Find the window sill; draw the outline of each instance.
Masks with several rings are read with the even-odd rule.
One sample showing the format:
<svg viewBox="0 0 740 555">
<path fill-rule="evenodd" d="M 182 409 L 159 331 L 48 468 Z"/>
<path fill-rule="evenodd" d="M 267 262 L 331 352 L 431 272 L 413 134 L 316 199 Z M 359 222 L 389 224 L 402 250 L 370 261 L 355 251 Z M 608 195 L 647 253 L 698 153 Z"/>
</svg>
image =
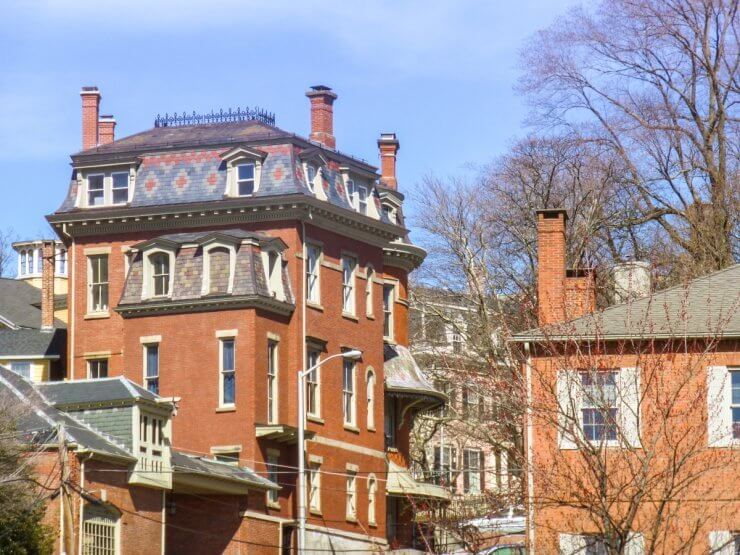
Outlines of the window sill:
<svg viewBox="0 0 740 555">
<path fill-rule="evenodd" d="M 110 312 L 108 311 L 104 312 L 100 311 L 102 312 L 90 312 L 84 315 L 83 319 L 87 320 L 100 319 L 110 318 Z"/>
<path fill-rule="evenodd" d="M 343 312 L 342 315 L 343 318 L 354 321 L 355 322 L 359 322 L 359 318 L 355 315 L 350 313 L 347 313 Z"/>
<path fill-rule="evenodd" d="M 377 528 L 378 527 L 377 523 L 373 522 L 368 522 L 369 527 L 373 528 Z"/>
<path fill-rule="evenodd" d="M 266 504 L 267 507 L 271 509 L 281 510 L 281 506 L 279 502 L 274 502 L 268 501 Z"/>
<path fill-rule="evenodd" d="M 372 314 L 368 314 L 367 313 L 366 318 L 370 320 L 375 320 L 375 316 Z"/>
<path fill-rule="evenodd" d="M 376 432 L 376 428 L 373 426 L 369 427 L 367 427 L 367 431 L 370 432 L 374 432 L 372 433 Z"/>
<path fill-rule="evenodd" d="M 310 301 L 307 301 L 306 306 L 309 308 L 322 312 L 324 311 L 324 307 L 320 304 L 315 303 Z"/>
<path fill-rule="evenodd" d="M 232 406 L 222 406 L 215 409 L 216 414 L 217 413 L 221 413 L 234 412 L 236 411 L 236 406 L 234 405 L 230 405 Z"/>
<path fill-rule="evenodd" d="M 317 509 L 310 509 L 309 511 L 311 515 L 313 515 L 323 517 L 323 514 L 321 510 Z"/>
<path fill-rule="evenodd" d="M 323 425 L 325 423 L 324 419 L 320 417 L 315 415 L 307 414 L 306 416 L 306 420 L 309 421 Z"/>
<path fill-rule="evenodd" d="M 349 516 L 347 516 L 346 519 L 347 522 L 356 523 L 358 523 L 358 521 L 357 517 Z"/>
<path fill-rule="evenodd" d="M 352 424 L 347 424 L 346 422 L 343 426 L 344 429 L 349 431 L 355 433 L 359 434 L 361 430 L 356 426 Z"/>
</svg>

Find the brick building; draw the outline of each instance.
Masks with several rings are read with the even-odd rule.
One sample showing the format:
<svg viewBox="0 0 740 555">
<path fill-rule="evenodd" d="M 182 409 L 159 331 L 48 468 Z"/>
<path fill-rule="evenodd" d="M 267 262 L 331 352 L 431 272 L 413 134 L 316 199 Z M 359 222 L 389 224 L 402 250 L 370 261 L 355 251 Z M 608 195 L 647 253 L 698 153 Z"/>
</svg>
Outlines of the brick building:
<svg viewBox="0 0 740 555">
<path fill-rule="evenodd" d="M 403 196 L 397 189 L 395 167 L 398 142 L 394 134 L 383 134 L 378 141 L 382 170 L 337 150 L 333 129 L 334 92 L 324 86 L 310 88 L 311 134 L 305 139 L 276 127 L 272 114 L 251 110 L 190 117 L 158 118 L 153 128 L 116 141 L 114 119 L 99 115 L 100 93 L 94 86 L 82 89 L 83 151 L 72 156 L 73 176 L 64 202 L 48 219 L 67 249 L 69 280 L 68 380 L 124 377 L 163 397 L 180 399 L 171 445 L 183 451 L 242 465 L 281 486 L 262 495 L 262 504 L 238 508 L 231 500 L 206 509 L 217 537 L 205 538 L 194 527 L 205 507 L 197 498 L 172 498 L 172 509 L 183 524 L 172 539 L 168 528 L 167 549 L 177 553 L 240 552 L 248 546 L 286 549 L 295 543 L 297 431 L 297 371 L 345 351 L 360 350 L 359 361 L 339 356 L 307 375 L 307 443 L 308 548 L 369 551 L 412 546 L 415 529 L 410 499 L 445 494 L 419 485 L 407 476 L 408 430 L 416 411 L 443 402 L 444 397 L 429 384 L 416 388 L 414 359 L 399 356 L 408 340 L 407 274 L 422 262 L 425 252 L 411 244 L 403 224 Z M 386 449 L 388 430 L 398 439 Z M 389 381 L 385 368 L 390 362 L 395 380 Z"/>
<path fill-rule="evenodd" d="M 593 271 L 566 271 L 565 230 L 567 215 L 563 210 L 538 211 L 538 291 L 540 328 L 519 334 L 514 339 L 521 347 L 529 408 L 525 424 L 527 472 L 528 549 L 534 553 L 736 553 L 740 546 L 740 503 L 736 495 L 740 469 L 740 264 L 675 287 L 636 298 L 595 312 Z"/>
</svg>

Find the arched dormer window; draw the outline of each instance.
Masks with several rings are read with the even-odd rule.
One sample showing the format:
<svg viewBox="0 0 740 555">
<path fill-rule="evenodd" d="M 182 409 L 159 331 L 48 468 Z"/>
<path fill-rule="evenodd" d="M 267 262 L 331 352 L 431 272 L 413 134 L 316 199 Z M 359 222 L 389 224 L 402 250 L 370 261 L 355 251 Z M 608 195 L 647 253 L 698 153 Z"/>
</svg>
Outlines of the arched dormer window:
<svg viewBox="0 0 740 555">
<path fill-rule="evenodd" d="M 260 150 L 243 147 L 237 147 L 223 154 L 222 157 L 226 163 L 227 175 L 225 196 L 230 197 L 248 197 L 252 196 L 259 190 L 262 168 L 266 153 Z"/>
<path fill-rule="evenodd" d="M 230 294 L 233 289 L 233 284 L 236 260 L 236 254 L 234 246 L 217 243 L 213 243 L 203 248 L 203 278 L 202 295 L 211 295 Z"/>
<path fill-rule="evenodd" d="M 370 366 L 366 373 L 366 391 L 367 413 L 367 427 L 370 431 L 375 429 L 375 412 L 374 408 L 375 402 L 375 398 L 376 378 L 374 370 Z"/>
<path fill-rule="evenodd" d="M 173 288 L 174 272 L 174 261 L 175 255 L 174 251 L 157 248 L 144 252 L 144 277 L 142 291 L 142 298 L 166 297 L 170 296 Z"/>
<path fill-rule="evenodd" d="M 279 300 L 286 300 L 282 276 L 282 255 L 278 250 L 271 248 L 263 248 L 262 252 L 263 264 L 265 271 L 266 282 L 270 293 L 273 297 Z"/>
</svg>

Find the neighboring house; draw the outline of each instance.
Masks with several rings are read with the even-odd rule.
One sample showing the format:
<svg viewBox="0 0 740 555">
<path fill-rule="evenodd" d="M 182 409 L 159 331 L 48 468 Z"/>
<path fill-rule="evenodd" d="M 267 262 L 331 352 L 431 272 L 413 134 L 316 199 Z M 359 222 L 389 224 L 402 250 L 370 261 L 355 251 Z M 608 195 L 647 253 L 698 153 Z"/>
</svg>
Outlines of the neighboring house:
<svg viewBox="0 0 740 555">
<path fill-rule="evenodd" d="M 59 530 L 54 552 L 94 554 L 129 553 L 153 553 L 180 552 L 193 542 L 221 544 L 221 539 L 211 537 L 214 530 L 232 525 L 233 515 L 224 516 L 212 510 L 214 504 L 225 503 L 242 518 L 254 521 L 257 526 L 274 528 L 279 535 L 279 525 L 265 516 L 264 491 L 276 491 L 280 487 L 245 467 L 175 450 L 171 445 L 175 401 L 154 395 L 126 378 L 53 382 L 35 384 L 0 365 L 0 397 L 4 407 L 17 422 L 17 428 L 31 448 L 28 457 L 45 489 L 48 502 L 45 521 Z"/>
<path fill-rule="evenodd" d="M 368 551 L 413 545 L 412 531 L 418 527 L 407 500 L 430 493 L 412 480 L 386 481 L 389 463 L 405 471 L 408 432 L 416 406 L 439 405 L 444 397 L 432 388 L 397 392 L 383 368 L 394 356 L 387 347 L 407 344 L 407 274 L 423 261 L 425 253 L 408 240 L 395 173 L 398 142 L 394 134 L 383 134 L 378 141 L 383 171 L 337 150 L 333 127 L 334 91 L 318 85 L 307 92 L 311 105 L 311 135 L 306 139 L 276 127 L 273 115 L 257 110 L 158 118 L 153 128 L 115 141 L 114 120 L 99 115 L 100 92 L 92 86 L 82 90 L 83 151 L 72 155 L 73 175 L 64 203 L 48 219 L 68 250 L 70 300 L 68 374 L 71 381 L 123 376 L 160 395 L 181 398 L 173 440 L 174 446 L 248 464 L 283 487 L 265 494 L 267 521 L 280 524 L 280 532 L 262 530 L 247 519 L 219 532 L 223 546 L 194 541 L 175 552 L 221 553 L 226 546 L 242 544 L 289 548 L 295 544 L 297 437 L 297 371 L 346 351 L 360 350 L 360 360 L 337 357 L 307 375 L 306 437 L 308 497 L 307 548 Z M 389 399 L 400 447 L 387 451 L 382 428 Z"/>
<path fill-rule="evenodd" d="M 519 485 L 516 457 L 511 454 L 514 447 L 514 441 L 501 441 L 501 427 L 497 425 L 498 401 L 491 389 L 490 368 L 481 367 L 476 352 L 482 345 L 474 345 L 477 314 L 463 296 L 432 288 L 418 287 L 413 289 L 410 311 L 410 332 L 411 352 L 423 367 L 425 376 L 447 395 L 448 401 L 443 408 L 427 412 L 417 418 L 417 427 L 413 436 L 418 456 L 424 456 L 428 479 L 449 489 L 452 495 L 452 503 L 446 514 L 458 516 L 450 519 L 456 529 L 463 522 L 469 536 L 474 534 L 468 529 L 485 521 L 492 512 L 501 509 L 496 505 L 510 503 Z M 448 529 L 443 541 L 450 550 L 460 543 L 459 530 Z M 489 531 L 481 528 L 479 537 L 490 536 Z"/>
<path fill-rule="evenodd" d="M 538 274 L 539 328 L 514 336 L 524 356 L 523 370 L 529 401 L 527 420 L 528 549 L 534 553 L 604 553 L 606 543 L 633 555 L 647 551 L 673 553 L 736 553 L 740 545 L 740 502 L 736 496 L 740 473 L 740 264 L 680 285 L 595 312 L 592 271 L 565 271 L 565 228 L 567 217 L 565 210 L 538 211 Z"/>
<path fill-rule="evenodd" d="M 65 376 L 66 358 L 66 326 L 67 312 L 66 265 L 61 269 L 58 263 L 59 254 L 63 249 L 53 241 L 37 241 L 31 242 L 14 243 L 13 247 L 19 252 L 19 274 L 16 279 L 0 278 L 0 363 L 35 382 L 61 379 Z M 45 247 L 48 256 L 44 258 L 42 252 Z"/>
</svg>

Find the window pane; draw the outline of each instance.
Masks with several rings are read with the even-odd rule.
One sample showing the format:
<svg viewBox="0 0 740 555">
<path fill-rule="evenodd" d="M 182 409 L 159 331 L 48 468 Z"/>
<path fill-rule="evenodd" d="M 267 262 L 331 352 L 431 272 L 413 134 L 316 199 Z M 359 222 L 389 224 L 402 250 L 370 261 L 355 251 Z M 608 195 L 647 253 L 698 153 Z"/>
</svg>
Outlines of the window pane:
<svg viewBox="0 0 740 555">
<path fill-rule="evenodd" d="M 104 175 L 96 175 L 94 176 L 88 176 L 88 205 L 92 206 L 104 204 Z"/>
<path fill-rule="evenodd" d="M 731 374 L 732 400 L 732 404 L 736 404 L 740 405 L 740 371 L 732 371 Z"/>
<path fill-rule="evenodd" d="M 32 378 L 31 377 L 31 361 L 21 361 L 17 362 L 11 362 L 11 370 L 20 375 L 28 379 Z"/>
<path fill-rule="evenodd" d="M 233 404 L 235 397 L 235 378 L 233 372 L 228 373 L 224 373 L 223 378 L 223 404 Z"/>
<path fill-rule="evenodd" d="M 222 369 L 225 371 L 234 371 L 234 340 L 222 340 Z"/>
<path fill-rule="evenodd" d="M 238 166 L 238 178 L 241 182 L 241 180 L 249 180 L 254 179 L 254 164 L 244 164 Z"/>
<path fill-rule="evenodd" d="M 129 177 L 128 173 L 116 173 L 112 175 L 112 185 L 113 189 L 112 191 L 113 197 L 112 202 L 115 204 L 122 204 L 128 202 L 128 193 Z"/>
<path fill-rule="evenodd" d="M 733 408 L 732 411 L 733 434 L 733 438 L 740 439 L 740 408 Z"/>
<path fill-rule="evenodd" d="M 154 377 L 158 375 L 158 345 L 150 345 L 146 347 L 147 353 L 147 362 L 146 375 L 149 377 Z"/>
</svg>

